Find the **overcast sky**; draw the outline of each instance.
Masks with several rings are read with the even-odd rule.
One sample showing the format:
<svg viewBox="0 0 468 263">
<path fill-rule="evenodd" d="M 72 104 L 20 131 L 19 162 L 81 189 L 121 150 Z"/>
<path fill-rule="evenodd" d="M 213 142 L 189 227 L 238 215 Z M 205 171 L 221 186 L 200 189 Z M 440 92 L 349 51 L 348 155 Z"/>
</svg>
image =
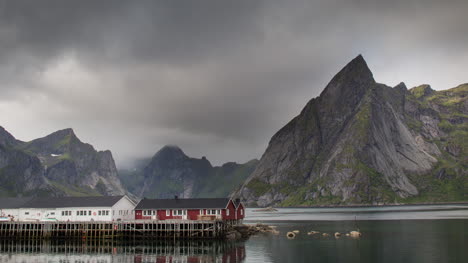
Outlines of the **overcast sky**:
<svg viewBox="0 0 468 263">
<path fill-rule="evenodd" d="M 128 165 L 132 159 L 151 156 L 163 145 L 176 144 L 192 157 L 205 156 L 215 164 L 231 161 L 243 162 L 253 158 L 260 158 L 271 136 L 299 112 L 308 100 L 318 95 L 333 76 L 348 62 L 359 54 L 363 55 L 378 82 L 393 86 L 403 81 L 410 87 L 425 83 L 431 84 L 434 89 L 447 89 L 468 81 L 468 1 L 399 0 L 395 1 L 359 0 L 288 1 L 222 0 L 202 1 L 101 1 L 97 0 L 55 1 L 0 0 L 0 124 L 20 140 L 29 140 L 44 136 L 56 130 L 71 127 L 82 141 L 92 143 L 98 150 L 111 149 L 118 166 Z"/>
</svg>

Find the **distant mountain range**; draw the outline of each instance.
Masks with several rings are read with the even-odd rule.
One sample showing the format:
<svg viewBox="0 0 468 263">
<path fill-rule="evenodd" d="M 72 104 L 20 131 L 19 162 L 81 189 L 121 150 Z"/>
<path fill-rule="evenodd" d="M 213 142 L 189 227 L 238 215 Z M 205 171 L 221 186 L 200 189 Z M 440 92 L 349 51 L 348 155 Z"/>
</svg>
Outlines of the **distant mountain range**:
<svg viewBox="0 0 468 263">
<path fill-rule="evenodd" d="M 129 194 L 134 197 L 172 198 L 176 195 L 180 197 L 226 197 L 236 189 L 240 187 L 255 168 L 259 160 L 253 160 L 244 164 L 230 162 L 215 168 L 206 158 L 198 159 L 187 157 L 178 146 L 165 146 L 152 157 L 141 161 L 132 169 L 118 171 L 110 151 L 96 151 L 92 145 L 81 142 L 72 129 L 66 129 L 55 132 L 45 137 L 28 142 L 21 142 L 0 126 L 0 196 L 68 196 L 113 195 Z"/>
<path fill-rule="evenodd" d="M 218 167 L 212 165 L 205 157 L 199 159 L 188 157 L 178 146 L 165 146 L 152 157 L 142 160 L 132 169 L 117 171 L 111 151 L 96 151 L 91 145 L 81 142 L 71 129 L 60 130 L 45 137 L 28 142 L 21 142 L 0 126 L 0 196 L 38 196 L 42 195 L 67 196 L 94 195 L 117 195 L 127 193 L 139 198 L 171 198 L 176 195 L 183 198 L 198 197 L 220 197 L 231 196 L 240 197 L 251 206 L 290 206 L 409 203 L 468 201 L 468 83 L 448 90 L 433 91 L 428 84 L 408 89 L 403 82 L 393 88 L 376 82 L 363 57 L 358 56 L 342 69 L 330 82 L 319 96 L 309 101 L 300 114 L 274 135 L 260 161 L 254 160 L 241 164 L 230 162 Z"/>
<path fill-rule="evenodd" d="M 0 127 L 0 196 L 16 196 L 43 195 L 66 196 L 101 195 L 120 195 L 126 192 L 122 186 L 117 175 L 117 170 L 112 155 L 110 151 L 96 151 L 91 145 L 81 142 L 76 136 L 72 129 L 66 129 L 55 132 L 45 137 L 28 142 L 23 142 L 16 139 L 4 129 Z"/>
<path fill-rule="evenodd" d="M 445 91 L 434 91 L 426 84 L 408 90 L 404 83 L 391 87 L 377 83 L 362 56 L 358 56 L 347 65 L 335 76 L 318 97 L 310 100 L 300 114 L 274 135 L 254 172 L 234 195 L 242 197 L 250 206 L 300 206 L 329 204 L 375 204 L 460 201 L 468 201 L 468 83 Z"/>
<path fill-rule="evenodd" d="M 242 185 L 255 168 L 259 160 L 253 160 L 243 164 L 239 164 L 232 162 L 226 163 L 219 167 L 214 167 L 204 156 L 200 159 L 188 157 L 178 146 L 165 146 L 150 159 L 142 162 L 134 170 L 124 170 L 119 173 L 122 181 L 132 193 L 139 197 L 158 198 L 172 198 L 176 195 L 183 198 L 198 197 L 225 197 Z"/>
</svg>

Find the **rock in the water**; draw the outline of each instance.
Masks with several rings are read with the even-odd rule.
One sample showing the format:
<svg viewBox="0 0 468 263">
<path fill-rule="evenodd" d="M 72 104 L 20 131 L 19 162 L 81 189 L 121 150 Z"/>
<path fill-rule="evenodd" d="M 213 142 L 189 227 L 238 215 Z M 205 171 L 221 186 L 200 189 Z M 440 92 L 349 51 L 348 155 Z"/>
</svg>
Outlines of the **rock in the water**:
<svg viewBox="0 0 468 263">
<path fill-rule="evenodd" d="M 362 236 L 362 233 L 358 231 L 351 231 L 349 234 L 350 236 L 354 238 L 358 238 Z"/>
<path fill-rule="evenodd" d="M 294 239 L 296 237 L 296 233 L 294 232 L 287 232 L 286 237 L 289 239 Z"/>
</svg>

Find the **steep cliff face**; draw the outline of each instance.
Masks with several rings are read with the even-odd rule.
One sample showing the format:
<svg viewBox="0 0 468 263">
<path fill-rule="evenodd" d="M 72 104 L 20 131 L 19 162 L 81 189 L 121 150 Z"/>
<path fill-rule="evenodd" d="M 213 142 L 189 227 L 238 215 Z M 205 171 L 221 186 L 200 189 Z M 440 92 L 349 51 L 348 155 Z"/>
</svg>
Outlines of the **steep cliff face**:
<svg viewBox="0 0 468 263">
<path fill-rule="evenodd" d="M 36 154 L 45 168 L 45 177 L 49 180 L 51 184 L 71 195 L 80 194 L 88 194 L 119 195 L 125 193 L 117 174 L 117 170 L 111 153 L 108 151 L 96 151 L 92 145 L 81 142 L 77 137 L 72 129 L 65 129 L 53 133 L 45 137 L 34 140 L 23 145 L 22 149 Z"/>
<path fill-rule="evenodd" d="M 447 140 L 467 139 L 466 132 L 467 115 L 466 106 L 466 88 L 459 87 L 457 92 L 440 92 L 419 88 L 408 90 L 403 83 L 393 88 L 375 82 L 372 74 L 362 56 L 358 56 L 340 71 L 331 81 L 319 97 L 311 100 L 304 108 L 301 113 L 273 136 L 255 171 L 235 195 L 239 195 L 251 205 L 265 206 L 274 204 L 287 206 L 292 205 L 371 203 L 375 204 L 413 201 L 422 196 L 430 201 L 431 192 L 436 200 L 457 200 L 467 198 L 460 188 L 455 189 L 448 195 L 440 194 L 440 188 L 453 183 L 467 185 L 465 156 L 448 157 Z M 448 160 L 460 170 L 450 172 L 456 177 L 451 181 L 433 182 L 433 175 Z M 445 122 L 454 126 L 451 134 L 446 133 L 440 125 Z M 452 102 L 457 104 L 450 108 L 443 106 Z M 466 148 L 461 147 L 454 152 L 466 152 Z"/>
<path fill-rule="evenodd" d="M 23 142 L 18 141 L 2 127 L 0 127 L 0 196 L 33 195 L 44 195 L 48 194 L 52 191 L 48 186 L 44 174 L 44 170 L 38 158 L 16 148 L 16 147 Z"/>
<path fill-rule="evenodd" d="M 82 142 L 77 138 L 72 129 L 60 130 L 45 137 L 28 142 L 18 141 L 2 128 L 0 132 L 0 163 L 2 182 L 0 192 L 7 196 L 28 195 L 95 195 L 99 194 L 106 195 L 119 195 L 125 193 L 118 177 L 116 167 L 110 151 L 97 152 L 91 145 Z"/>
<path fill-rule="evenodd" d="M 204 157 L 200 159 L 192 158 L 188 157 L 181 149 L 176 146 L 166 146 L 157 152 L 149 162 L 142 170 L 126 174 L 122 181 L 130 183 L 129 178 L 135 178 L 138 185 L 129 185 L 129 188 L 136 190 L 135 194 L 140 197 L 155 198 L 171 198 L 176 195 L 184 198 L 199 197 L 226 197 L 248 177 L 256 165 L 256 161 L 254 160 L 245 164 L 227 163 L 220 167 L 213 167 L 209 161 Z"/>
</svg>

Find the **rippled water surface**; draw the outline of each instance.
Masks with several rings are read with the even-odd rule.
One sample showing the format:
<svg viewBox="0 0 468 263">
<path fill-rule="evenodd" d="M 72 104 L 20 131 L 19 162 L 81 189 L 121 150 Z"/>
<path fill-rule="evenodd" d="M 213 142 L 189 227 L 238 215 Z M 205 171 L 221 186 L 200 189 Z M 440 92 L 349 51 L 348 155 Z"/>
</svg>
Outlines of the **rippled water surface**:
<svg viewBox="0 0 468 263">
<path fill-rule="evenodd" d="M 281 209 L 275 212 L 258 212 L 248 209 L 246 223 L 253 224 L 259 222 L 277 226 L 280 235 L 259 235 L 242 242 L 221 242 L 203 241 L 181 242 L 145 242 L 136 240 L 126 244 L 109 242 L 42 242 L 38 241 L 18 242 L 7 240 L 0 240 L 0 262 L 94 262 L 98 263 L 111 262 L 227 262 L 231 263 L 242 262 L 369 262 L 468 262 L 468 205 L 442 205 L 440 206 L 418 206 L 363 208 L 295 208 Z M 333 237 L 335 232 L 345 233 L 358 228 L 364 235 L 358 239 L 343 236 L 339 238 Z M 329 233 L 329 238 L 321 235 L 310 236 L 306 233 L 311 230 Z M 296 239 L 286 239 L 286 233 L 293 230 L 299 230 Z"/>
</svg>

